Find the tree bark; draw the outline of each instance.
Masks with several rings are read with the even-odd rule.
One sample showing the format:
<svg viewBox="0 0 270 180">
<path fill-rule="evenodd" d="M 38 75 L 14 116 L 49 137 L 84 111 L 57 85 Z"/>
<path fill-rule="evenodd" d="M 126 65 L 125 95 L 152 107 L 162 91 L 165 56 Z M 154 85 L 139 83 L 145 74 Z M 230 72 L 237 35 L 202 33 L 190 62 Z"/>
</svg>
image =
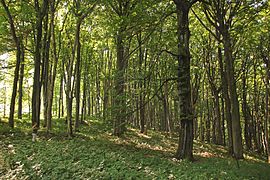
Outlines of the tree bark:
<svg viewBox="0 0 270 180">
<path fill-rule="evenodd" d="M 250 109 L 247 102 L 247 87 L 246 83 L 247 79 L 246 80 L 247 74 L 247 73 L 245 69 L 248 68 L 243 65 L 244 73 L 243 71 L 242 80 L 242 110 L 245 123 L 244 130 L 244 134 L 246 149 L 249 150 L 252 148 L 252 141 L 251 137 L 252 135 L 250 129 L 251 131 L 251 116 Z"/>
<path fill-rule="evenodd" d="M 18 119 L 22 119 L 22 111 L 23 95 L 23 86 L 24 70 L 24 46 L 22 42 L 21 43 L 21 58 L 20 75 L 19 84 L 19 88 L 18 93 L 19 91 L 18 104 Z"/>
<path fill-rule="evenodd" d="M 124 54 L 123 34 L 124 30 L 125 29 L 121 28 L 117 36 L 117 55 L 115 83 L 115 96 L 114 103 L 116 110 L 115 108 L 114 117 L 115 115 L 114 122 L 114 132 L 113 134 L 117 136 L 121 136 L 124 132 L 125 128 L 125 105 L 126 107 L 125 100 L 125 93 L 124 89 L 125 79 L 125 71 L 126 67 L 125 64 L 127 63 Z"/>
<path fill-rule="evenodd" d="M 86 112 L 86 75 L 84 75 L 83 86 L 83 97 L 82 102 L 81 113 L 80 124 L 83 124 L 85 118 Z"/>
<path fill-rule="evenodd" d="M 49 32 L 51 35 L 49 36 L 48 43 L 47 47 L 49 48 L 50 46 L 49 42 L 50 43 L 49 39 L 50 39 L 52 35 L 53 54 L 53 62 L 51 62 L 49 74 L 48 78 L 48 82 L 47 101 L 47 115 L 46 113 L 47 119 L 47 132 L 48 134 L 51 130 L 52 122 L 52 114 L 53 98 L 55 82 L 57 71 L 59 56 L 58 58 L 56 47 L 55 28 L 54 20 L 55 14 L 55 8 L 56 8 L 54 0 L 52 0 L 50 5 L 51 17 L 50 24 L 50 28 Z M 48 58 L 49 56 L 49 51 L 47 54 Z"/>
<path fill-rule="evenodd" d="M 223 34 L 222 32 L 223 38 L 224 49 L 225 61 L 225 65 L 226 65 L 228 85 L 231 103 L 232 126 L 233 152 L 234 157 L 237 159 L 242 159 L 243 157 L 242 139 L 241 132 L 240 118 L 239 107 L 239 103 L 237 93 L 236 85 L 236 81 L 234 75 L 235 75 L 234 70 L 234 61 L 232 55 L 232 48 L 230 35 L 227 29 L 223 29 Z"/>
<path fill-rule="evenodd" d="M 260 47 L 261 53 L 262 58 L 266 66 L 265 73 L 265 89 L 266 87 L 265 96 L 265 110 L 264 127 L 264 137 L 265 141 L 266 151 L 268 158 L 268 163 L 270 163 L 270 152 L 269 135 L 269 125 L 268 127 L 269 119 L 269 108 L 270 102 L 269 102 L 270 84 L 270 63 L 269 52 L 269 48 L 268 51 L 268 56 L 263 52 L 262 47 Z"/>
<path fill-rule="evenodd" d="M 76 88 L 75 93 L 76 103 L 76 107 L 75 124 L 75 131 L 77 131 L 79 127 L 80 121 L 79 115 L 80 111 L 80 93 L 81 71 L 81 51 L 80 34 L 80 27 L 81 23 L 77 24 L 77 32 L 76 30 L 77 36 L 77 53 L 76 70 Z"/>
<path fill-rule="evenodd" d="M 193 118 L 191 98 L 190 71 L 190 58 L 189 41 L 190 37 L 189 24 L 189 11 L 192 5 L 189 1 L 175 0 L 177 17 L 178 50 L 178 89 L 179 93 L 180 113 L 180 124 L 179 139 L 178 148 L 176 154 L 176 159 L 184 159 L 193 160 Z"/>
<path fill-rule="evenodd" d="M 64 113 L 63 106 L 63 75 L 61 75 L 60 80 L 59 92 L 58 107 L 58 118 L 59 120 L 62 116 L 63 118 Z"/>
<path fill-rule="evenodd" d="M 39 5 L 39 1 L 35 0 L 36 18 L 36 25 L 35 23 L 36 33 L 35 49 L 34 58 L 34 79 L 33 83 L 32 102 L 32 123 L 33 137 L 33 141 L 35 141 L 36 134 L 40 126 L 40 104 L 41 98 L 40 100 L 41 84 L 41 52 L 40 52 L 42 45 L 41 46 L 42 34 L 42 30 L 43 18 L 44 18 L 48 3 L 48 0 L 43 0 L 42 7 L 42 9 Z"/>
<path fill-rule="evenodd" d="M 48 94 L 50 90 L 49 88 L 50 78 L 49 80 L 50 73 L 51 63 L 49 60 L 50 47 L 51 33 L 51 25 L 48 29 L 49 21 L 49 15 L 47 12 L 46 14 L 43 25 L 44 25 L 43 29 L 44 35 L 43 34 L 42 57 L 42 78 L 43 96 L 43 106 L 44 122 L 43 127 L 45 127 L 47 126 L 48 116 L 47 118 L 48 110 Z"/>
<path fill-rule="evenodd" d="M 207 100 L 206 98 L 207 108 L 207 116 L 205 125 L 206 129 L 206 139 L 207 143 L 210 143 L 210 138 L 211 124 L 210 125 L 211 119 L 210 120 L 211 116 L 210 106 L 209 99 L 209 94 L 208 89 L 206 93 L 207 97 L 206 96 Z"/>
<path fill-rule="evenodd" d="M 145 99 L 144 88 L 144 77 L 143 80 L 140 78 L 139 83 L 139 91 L 140 93 L 139 97 L 140 115 L 140 132 L 143 133 L 145 132 L 145 108 L 144 103 Z M 137 37 L 139 48 L 139 72 L 143 71 L 142 70 L 144 57 L 142 46 L 142 38 L 141 31 Z"/>
<path fill-rule="evenodd" d="M 220 108 L 219 97 L 217 92 L 215 92 L 214 95 L 214 105 L 215 109 L 214 107 L 215 113 L 215 121 L 216 125 L 215 123 L 216 139 L 216 144 L 220 145 L 224 144 L 222 142 L 222 136 L 221 121 L 221 117 Z"/>
<path fill-rule="evenodd" d="M 232 135 L 232 128 L 231 111 L 231 105 L 229 96 L 228 91 L 228 82 L 226 74 L 226 69 L 224 69 L 223 63 L 222 50 L 219 46 L 218 48 L 218 58 L 220 70 L 222 91 L 222 95 L 225 102 L 225 118 L 227 123 L 228 139 L 228 150 L 229 154 L 232 154 L 233 152 Z"/>
<path fill-rule="evenodd" d="M 12 37 L 16 47 L 16 64 L 14 72 L 13 86 L 12 93 L 11 101 L 10 105 L 9 120 L 9 126 L 12 128 L 14 128 L 14 114 L 15 106 L 17 91 L 17 85 L 19 77 L 19 72 L 21 60 L 21 48 L 20 41 L 21 41 L 16 33 L 16 31 L 13 18 L 5 2 L 5 0 L 1 0 L 1 2 L 5 10 L 6 14 L 7 14 L 11 32 Z"/>
<path fill-rule="evenodd" d="M 270 66 L 269 68 L 269 63 L 270 63 L 268 59 L 266 74 L 266 82 L 265 87 L 266 85 L 266 90 L 265 107 L 265 113 L 264 128 L 264 132 L 265 140 L 266 150 L 268 158 L 268 163 L 270 163 L 270 154 L 269 137 L 268 127 L 269 119 L 269 91 L 270 93 L 269 88 L 269 74 L 270 74 L 269 70 Z"/>
</svg>

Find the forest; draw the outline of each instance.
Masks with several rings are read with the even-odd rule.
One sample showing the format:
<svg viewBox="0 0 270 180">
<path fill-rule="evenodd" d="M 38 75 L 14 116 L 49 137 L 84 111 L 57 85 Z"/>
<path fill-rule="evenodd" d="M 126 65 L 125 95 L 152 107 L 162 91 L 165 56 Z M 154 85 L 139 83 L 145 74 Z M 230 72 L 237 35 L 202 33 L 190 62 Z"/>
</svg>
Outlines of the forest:
<svg viewBox="0 0 270 180">
<path fill-rule="evenodd" d="M 270 74 L 270 1 L 265 0 L 70 0 L 0 0 L 0 167 L 0 179 L 270 179 L 270 114 L 269 110 Z"/>
</svg>

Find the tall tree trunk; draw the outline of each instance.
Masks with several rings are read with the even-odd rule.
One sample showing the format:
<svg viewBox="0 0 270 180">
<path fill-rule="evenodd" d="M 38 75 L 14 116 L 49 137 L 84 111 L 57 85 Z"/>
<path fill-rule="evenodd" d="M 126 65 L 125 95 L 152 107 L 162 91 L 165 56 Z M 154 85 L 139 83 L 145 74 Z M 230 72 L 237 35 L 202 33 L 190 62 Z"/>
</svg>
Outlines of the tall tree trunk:
<svg viewBox="0 0 270 180">
<path fill-rule="evenodd" d="M 216 144 L 222 145 L 222 136 L 221 121 L 221 117 L 220 108 L 219 97 L 218 92 L 215 92 L 214 95 L 214 105 L 215 109 L 214 107 L 215 113 L 215 123 L 216 139 Z"/>
<path fill-rule="evenodd" d="M 49 21 L 48 23 L 49 18 L 49 14 L 47 12 L 46 14 L 43 25 L 44 25 L 43 29 L 44 35 L 43 35 L 42 54 L 42 60 L 41 81 L 43 89 L 43 110 L 44 122 L 43 127 L 46 127 L 47 125 L 47 115 L 48 103 L 48 99 L 47 92 L 50 90 L 48 90 L 49 72 L 50 65 L 49 58 L 49 53 L 50 37 L 49 39 L 50 33 L 48 27 Z"/>
<path fill-rule="evenodd" d="M 225 118 L 227 123 L 228 137 L 228 148 L 229 154 L 232 154 L 233 152 L 232 135 L 232 127 L 231 110 L 231 105 L 229 96 L 228 91 L 228 82 L 226 74 L 226 69 L 224 69 L 223 63 L 222 50 L 219 46 L 218 48 L 218 58 L 220 70 L 222 91 L 222 95 L 225 102 Z"/>
<path fill-rule="evenodd" d="M 108 111 L 107 109 L 109 101 L 109 85 L 110 73 L 107 74 L 106 72 L 110 71 L 109 62 L 110 64 L 110 53 L 108 50 L 107 57 L 105 53 L 104 54 L 105 57 L 103 57 L 107 60 L 105 60 L 105 64 L 104 68 L 105 76 L 103 90 L 103 94 L 104 98 L 103 103 L 103 112 L 102 114 L 104 122 L 106 121 L 108 113 L 107 111 Z"/>
<path fill-rule="evenodd" d="M 178 46 L 178 85 L 180 109 L 180 124 L 179 139 L 178 148 L 175 156 L 179 159 L 184 159 L 193 160 L 193 118 L 191 98 L 191 89 L 190 80 L 191 82 L 190 73 L 190 58 L 189 41 L 190 37 L 189 24 L 189 11 L 192 5 L 189 1 L 179 0 L 175 0 L 177 16 Z"/>
<path fill-rule="evenodd" d="M 61 110 L 62 102 L 61 102 L 63 98 L 63 87 L 62 89 L 63 83 L 63 75 L 61 75 L 60 78 L 59 95 L 58 104 L 58 119 L 62 118 L 61 117 Z"/>
<path fill-rule="evenodd" d="M 36 18 L 36 25 L 35 23 L 36 33 L 35 49 L 34 58 L 34 79 L 33 83 L 32 102 L 32 123 L 33 137 L 33 141 L 35 141 L 35 138 L 38 130 L 40 126 L 40 104 L 41 98 L 40 100 L 41 84 L 41 71 L 40 73 L 41 67 L 41 54 L 40 50 L 41 50 L 42 30 L 43 19 L 48 5 L 48 0 L 43 0 L 42 7 L 42 9 L 39 5 L 39 1 L 35 0 Z"/>
<path fill-rule="evenodd" d="M 83 86 L 83 97 L 82 102 L 81 113 L 81 117 L 80 124 L 83 124 L 85 118 L 86 110 L 86 75 L 84 75 Z"/>
<path fill-rule="evenodd" d="M 56 1 L 52 0 L 50 5 L 51 17 L 50 24 L 50 28 L 49 33 L 52 35 L 49 35 L 48 44 L 47 46 L 49 50 L 50 44 L 49 45 L 51 36 L 52 36 L 53 54 L 53 60 L 55 60 L 51 63 L 48 79 L 47 104 L 47 115 L 46 113 L 47 119 L 47 133 L 51 132 L 52 116 L 53 96 L 54 92 L 55 81 L 57 72 L 58 62 L 59 56 L 58 58 L 56 47 L 55 28 L 54 20 L 55 14 L 55 2 Z M 47 56 L 49 56 L 49 52 L 47 52 Z"/>
<path fill-rule="evenodd" d="M 265 113 L 264 128 L 264 132 L 265 140 L 266 150 L 268 158 L 268 163 L 270 163 L 270 154 L 269 137 L 268 127 L 269 119 L 269 92 L 270 94 L 269 87 L 269 74 L 270 76 L 269 67 L 270 69 L 269 64 L 270 63 L 269 60 L 267 64 L 266 77 L 266 82 L 265 87 L 266 85 L 266 90 L 265 107 Z"/>
<path fill-rule="evenodd" d="M 232 130 L 233 148 L 233 154 L 236 159 L 240 159 L 243 158 L 242 138 L 241 133 L 240 116 L 239 109 L 239 105 L 236 87 L 236 81 L 234 75 L 235 75 L 234 70 L 234 61 L 232 55 L 232 50 L 231 39 L 228 31 L 225 29 L 223 33 L 222 32 L 223 37 L 224 51 L 226 68 L 227 72 L 227 76 L 229 91 L 231 103 L 232 126 Z"/>
<path fill-rule="evenodd" d="M 213 134 L 212 139 L 213 143 L 221 145 L 222 143 L 222 139 L 221 120 L 220 106 L 219 99 L 219 90 L 215 83 L 215 72 L 213 68 L 211 66 L 209 58 L 212 60 L 210 53 L 209 51 L 208 51 L 206 59 L 206 65 L 208 66 L 207 71 L 208 79 L 211 90 L 211 91 L 213 98 L 213 104 L 214 108 L 213 116 L 214 114 L 213 120 L 213 124 L 212 128 Z M 211 46 L 211 42 L 208 45 Z M 211 47 L 207 47 L 209 48 Z M 209 57 L 210 55 L 211 57 Z"/>
<path fill-rule="evenodd" d="M 75 124 L 75 131 L 77 131 L 79 127 L 80 121 L 79 117 L 80 109 L 80 94 L 81 70 L 81 51 L 80 34 L 80 24 L 81 23 L 77 24 L 77 30 L 76 32 L 78 37 L 77 42 L 77 53 L 76 70 L 76 91 L 75 89 L 76 107 Z"/>
<path fill-rule="evenodd" d="M 140 94 L 139 96 L 140 112 L 140 132 L 143 133 L 144 133 L 145 129 L 145 109 L 144 102 L 145 98 L 144 89 L 144 77 L 142 80 L 140 77 L 139 84 L 139 90 Z M 142 45 L 142 36 L 141 31 L 137 37 L 139 48 L 139 72 L 143 71 L 142 70 L 144 57 Z"/>
<path fill-rule="evenodd" d="M 20 75 L 19 84 L 19 88 L 18 93 L 19 91 L 18 102 L 18 119 L 22 119 L 22 111 L 23 95 L 23 86 L 24 70 L 24 46 L 22 41 L 21 43 L 21 58 Z"/>
<path fill-rule="evenodd" d="M 210 138 L 211 124 L 210 125 L 211 119 L 210 121 L 211 115 L 210 106 L 209 99 L 209 95 L 208 88 L 206 94 L 207 98 L 206 96 L 207 100 L 206 98 L 207 108 L 207 116 L 205 125 L 206 129 L 206 140 L 209 144 L 210 142 Z"/>
<path fill-rule="evenodd" d="M 115 96 L 114 103 L 116 110 L 115 108 L 114 117 L 114 130 L 113 134 L 117 136 L 121 136 L 124 133 L 125 129 L 126 118 L 125 113 L 126 102 L 125 101 L 125 90 L 124 92 L 125 86 L 124 87 L 125 81 L 125 73 L 127 60 L 124 56 L 124 38 L 123 36 L 124 30 L 123 26 L 118 33 L 117 38 L 117 59 L 116 66 L 115 85 Z"/>
<path fill-rule="evenodd" d="M 61 75 L 60 78 L 59 94 L 58 105 L 58 118 L 59 120 L 62 116 L 63 118 L 63 112 L 62 114 L 63 110 L 63 75 Z"/>
<path fill-rule="evenodd" d="M 77 74 L 73 72 L 74 70 L 74 63 L 76 51 L 78 43 L 79 34 L 78 31 L 80 30 L 78 24 L 81 24 L 77 22 L 76 30 L 75 35 L 74 43 L 73 45 L 71 57 L 67 63 L 66 72 L 67 75 L 66 76 L 64 75 L 65 84 L 66 86 L 65 90 L 66 98 L 66 111 L 67 115 L 66 119 L 67 123 L 67 132 L 69 137 L 73 137 L 73 131 L 72 114 L 73 109 L 72 105 L 73 101 L 74 86 L 74 80 L 71 78 Z M 76 67 L 75 68 L 76 70 Z"/>
<path fill-rule="evenodd" d="M 247 88 L 246 81 L 247 72 L 244 70 L 242 77 L 242 110 L 245 123 L 244 129 L 244 133 L 246 149 L 249 150 L 252 148 L 252 144 L 251 133 L 250 128 L 251 130 L 251 118 L 252 118 L 250 113 L 250 109 L 247 102 Z M 246 66 L 245 68 L 243 64 L 243 69 L 246 69 Z"/>
<path fill-rule="evenodd" d="M 200 136 L 199 134 L 200 138 L 200 139 L 203 143 L 205 140 L 205 116 L 204 107 L 205 103 L 204 105 L 205 99 L 205 88 L 204 81 L 203 79 L 202 86 L 201 96 L 202 100 L 200 106 L 200 130 L 199 128 L 200 134 L 199 132 Z"/>
<path fill-rule="evenodd" d="M 97 61 L 96 70 L 96 99 L 95 114 L 98 118 L 100 114 L 100 99 L 101 95 L 100 80 L 100 70 L 101 68 L 99 63 Z"/>
<path fill-rule="evenodd" d="M 264 53 L 261 46 L 261 49 L 260 47 L 262 58 L 266 66 L 265 73 L 265 89 L 266 87 L 265 96 L 265 110 L 264 127 L 264 137 L 265 141 L 266 151 L 268 158 L 268 163 L 270 163 L 270 152 L 269 135 L 269 128 L 268 124 L 270 119 L 269 116 L 269 108 L 270 102 L 269 102 L 270 84 L 270 65 L 269 50 L 268 53 L 268 58 Z"/>
<path fill-rule="evenodd" d="M 225 127 L 225 115 L 224 100 L 222 96 L 221 99 L 221 110 L 222 114 L 221 117 L 222 121 L 221 119 L 222 125 L 222 143 L 225 147 L 226 144 L 226 140 Z"/>
<path fill-rule="evenodd" d="M 13 38 L 16 48 L 16 64 L 14 72 L 14 76 L 12 94 L 10 106 L 9 119 L 9 126 L 12 128 L 14 128 L 14 115 L 15 105 L 17 90 L 17 85 L 19 77 L 19 72 L 21 60 L 21 47 L 20 42 L 21 44 L 19 37 L 17 36 L 13 18 L 5 2 L 5 0 L 1 0 L 1 2 L 3 6 L 8 17 L 9 24 L 10 26 L 11 34 Z"/>
<path fill-rule="evenodd" d="M 71 137 L 73 136 L 72 119 L 72 103 L 73 99 L 72 94 L 70 88 L 71 90 L 71 77 L 70 80 L 67 81 L 67 85 L 66 85 L 68 90 L 69 90 L 67 94 L 66 92 L 66 100 L 67 116 L 67 126 L 68 124 L 67 130 L 68 136 Z"/>
<path fill-rule="evenodd" d="M 34 78 L 32 96 L 32 123 L 33 133 L 36 134 L 38 130 L 40 122 L 40 74 L 41 58 L 40 51 L 41 47 L 42 29 L 42 19 L 40 18 L 38 18 L 36 24 L 37 35 L 36 40 L 35 48 L 34 61 Z"/>
</svg>

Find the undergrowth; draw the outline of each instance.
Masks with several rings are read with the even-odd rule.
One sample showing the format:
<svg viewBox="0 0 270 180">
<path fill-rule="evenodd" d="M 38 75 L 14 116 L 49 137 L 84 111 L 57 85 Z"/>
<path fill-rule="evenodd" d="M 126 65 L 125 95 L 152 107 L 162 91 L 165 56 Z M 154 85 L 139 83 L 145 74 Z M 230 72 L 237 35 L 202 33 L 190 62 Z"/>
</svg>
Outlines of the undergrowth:
<svg viewBox="0 0 270 180">
<path fill-rule="evenodd" d="M 45 130 L 41 129 L 39 134 L 38 141 L 33 143 L 31 139 L 30 123 L 26 120 L 18 122 L 16 127 L 12 131 L 5 122 L 0 124 L 0 179 L 88 179 L 270 179 L 270 166 L 257 156 L 250 154 L 246 154 L 246 159 L 239 161 L 240 168 L 238 168 L 235 160 L 226 155 L 226 151 L 223 147 L 219 146 L 195 142 L 194 152 L 196 161 L 192 163 L 185 161 L 179 161 L 173 158 L 177 145 L 177 138 L 169 138 L 164 134 L 152 131 L 148 131 L 147 135 L 140 134 L 138 130 L 129 128 L 126 134 L 123 138 L 118 138 L 111 136 L 109 128 L 97 120 L 89 120 L 86 125 L 82 126 L 74 138 L 67 138 L 65 131 L 65 124 L 63 119 L 54 120 L 54 129 L 50 135 L 46 135 Z"/>
</svg>

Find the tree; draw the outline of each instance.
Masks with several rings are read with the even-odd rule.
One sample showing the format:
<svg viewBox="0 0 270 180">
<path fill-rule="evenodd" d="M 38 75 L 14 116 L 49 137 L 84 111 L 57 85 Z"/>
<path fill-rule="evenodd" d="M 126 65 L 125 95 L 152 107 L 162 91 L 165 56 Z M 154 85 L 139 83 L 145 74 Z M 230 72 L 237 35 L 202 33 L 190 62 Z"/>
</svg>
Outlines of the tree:
<svg viewBox="0 0 270 180">
<path fill-rule="evenodd" d="M 216 29 L 221 36 L 222 34 L 222 42 L 224 49 L 225 65 L 226 73 L 226 77 L 228 85 L 228 93 L 230 97 L 230 103 L 232 123 L 232 137 L 233 153 L 234 157 L 238 159 L 243 158 L 242 139 L 241 134 L 240 115 L 239 108 L 239 104 L 236 85 L 235 74 L 234 60 L 233 53 L 233 47 L 232 42 L 231 31 L 233 19 L 236 15 L 240 8 L 243 1 L 238 1 L 234 3 L 228 3 L 224 0 L 219 0 L 217 1 L 210 1 L 204 4 L 204 11 L 206 16 L 208 20 Z M 226 98 L 228 102 L 229 99 Z"/>
<path fill-rule="evenodd" d="M 80 35 L 80 31 L 81 25 L 84 19 L 91 14 L 94 10 L 97 4 L 95 2 L 94 4 L 91 8 L 90 6 L 87 11 L 83 13 L 81 11 L 80 13 L 81 3 L 80 1 L 75 1 L 76 5 L 76 10 L 75 15 L 77 19 L 76 30 L 76 39 L 77 43 L 76 50 L 77 55 L 75 71 L 76 73 L 76 89 L 75 93 L 76 101 L 76 108 L 75 127 L 75 131 L 79 128 L 80 118 L 79 120 L 80 104 L 80 91 L 81 73 L 81 48 Z"/>
<path fill-rule="evenodd" d="M 178 86 L 180 106 L 180 124 L 179 141 L 178 148 L 175 156 L 179 159 L 186 159 L 193 160 L 193 121 L 194 117 L 193 116 L 191 100 L 190 69 L 190 57 L 189 42 L 190 38 L 189 21 L 189 13 L 192 6 L 197 0 L 190 1 L 186 0 L 174 0 L 176 7 L 177 19 L 178 49 Z"/>
<path fill-rule="evenodd" d="M 34 79 L 33 83 L 32 102 L 32 121 L 33 137 L 33 141 L 35 141 L 36 135 L 40 126 L 40 107 L 41 101 L 40 97 L 41 87 L 41 80 L 42 82 L 41 75 L 41 51 L 42 29 L 43 19 L 45 16 L 47 11 L 48 5 L 48 0 L 43 0 L 41 5 L 39 1 L 40 0 L 34 0 L 36 15 L 35 29 L 36 33 L 35 45 L 34 60 Z"/>
<path fill-rule="evenodd" d="M 13 128 L 14 128 L 14 114 L 16 98 L 17 90 L 17 84 L 19 77 L 19 72 L 21 60 L 21 41 L 16 32 L 16 30 L 13 17 L 12 16 L 7 5 L 6 4 L 5 0 L 1 0 L 1 2 L 5 10 L 6 14 L 7 14 L 11 32 L 12 37 L 16 47 L 16 64 L 14 72 L 13 88 L 12 93 L 11 101 L 10 105 L 9 120 L 9 126 Z"/>
</svg>

